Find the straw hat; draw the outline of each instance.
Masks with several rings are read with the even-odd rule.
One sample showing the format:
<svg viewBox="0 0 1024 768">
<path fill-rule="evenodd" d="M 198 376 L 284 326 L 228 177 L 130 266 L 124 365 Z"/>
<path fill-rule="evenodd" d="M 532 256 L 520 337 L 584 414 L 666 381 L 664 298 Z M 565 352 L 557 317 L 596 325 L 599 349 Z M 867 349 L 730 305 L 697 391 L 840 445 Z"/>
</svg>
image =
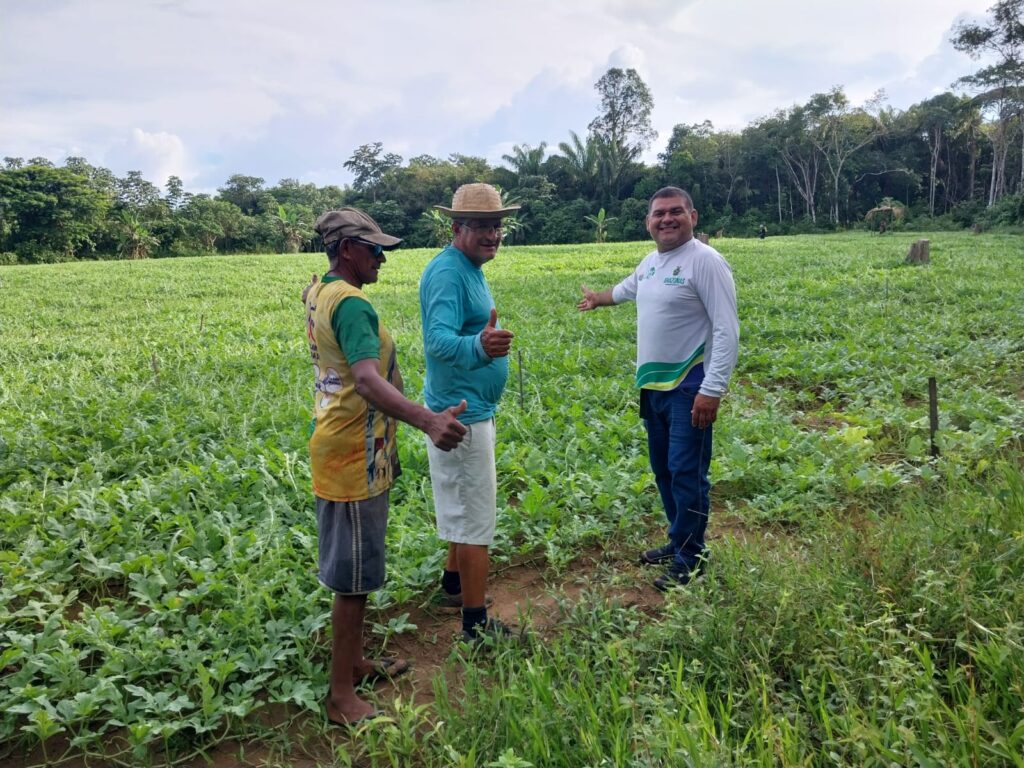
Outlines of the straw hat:
<svg viewBox="0 0 1024 768">
<path fill-rule="evenodd" d="M 454 192 L 451 208 L 439 205 L 433 206 L 438 210 L 454 218 L 498 218 L 507 216 L 520 209 L 520 205 L 514 205 L 503 207 L 499 192 L 491 185 L 484 183 L 469 183 L 461 186 Z"/>
</svg>

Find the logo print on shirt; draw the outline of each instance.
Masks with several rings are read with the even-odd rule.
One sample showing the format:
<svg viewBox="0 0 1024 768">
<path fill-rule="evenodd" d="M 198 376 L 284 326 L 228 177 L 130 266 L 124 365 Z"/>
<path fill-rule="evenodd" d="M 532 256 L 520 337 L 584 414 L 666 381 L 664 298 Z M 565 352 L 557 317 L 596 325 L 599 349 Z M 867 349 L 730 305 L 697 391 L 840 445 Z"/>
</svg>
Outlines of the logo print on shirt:
<svg viewBox="0 0 1024 768">
<path fill-rule="evenodd" d="M 680 271 L 680 267 L 677 266 L 672 273 L 672 276 L 666 277 L 664 279 L 663 284 L 668 285 L 674 285 L 681 286 L 686 284 L 686 277 L 677 277 Z"/>
</svg>

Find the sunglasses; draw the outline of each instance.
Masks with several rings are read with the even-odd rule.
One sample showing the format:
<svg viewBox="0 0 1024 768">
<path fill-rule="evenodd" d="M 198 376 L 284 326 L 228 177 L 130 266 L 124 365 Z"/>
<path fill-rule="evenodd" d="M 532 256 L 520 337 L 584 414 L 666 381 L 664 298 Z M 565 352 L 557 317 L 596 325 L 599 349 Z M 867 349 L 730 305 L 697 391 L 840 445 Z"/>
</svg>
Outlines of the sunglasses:
<svg viewBox="0 0 1024 768">
<path fill-rule="evenodd" d="M 381 258 L 384 252 L 384 247 L 378 244 L 372 243 L 357 237 L 350 238 L 350 239 L 368 248 L 372 251 L 372 255 L 376 258 Z"/>
</svg>

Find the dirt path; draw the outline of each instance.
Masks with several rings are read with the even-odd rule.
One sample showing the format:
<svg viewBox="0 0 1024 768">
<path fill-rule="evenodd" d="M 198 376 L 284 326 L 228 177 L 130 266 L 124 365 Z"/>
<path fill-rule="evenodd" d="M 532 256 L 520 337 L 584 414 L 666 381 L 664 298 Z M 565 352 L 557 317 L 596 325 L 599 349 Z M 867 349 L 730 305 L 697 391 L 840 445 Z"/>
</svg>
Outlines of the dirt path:
<svg viewBox="0 0 1024 768">
<path fill-rule="evenodd" d="M 488 613 L 508 623 L 528 627 L 531 633 L 543 636 L 560 620 L 563 604 L 577 602 L 581 593 L 588 589 L 599 589 L 606 597 L 619 599 L 625 605 L 651 607 L 661 602 L 661 596 L 648 583 L 654 574 L 632 563 L 625 563 L 617 556 L 594 548 L 579 556 L 562 575 L 555 573 L 536 558 L 500 568 L 490 579 L 488 594 L 494 599 Z M 395 683 L 395 692 L 420 704 L 433 702 L 432 680 L 443 668 L 461 631 L 460 613 L 456 611 L 431 608 L 429 602 L 410 611 L 410 620 L 417 625 L 418 631 L 393 639 L 389 651 L 414 661 L 413 670 Z"/>
</svg>

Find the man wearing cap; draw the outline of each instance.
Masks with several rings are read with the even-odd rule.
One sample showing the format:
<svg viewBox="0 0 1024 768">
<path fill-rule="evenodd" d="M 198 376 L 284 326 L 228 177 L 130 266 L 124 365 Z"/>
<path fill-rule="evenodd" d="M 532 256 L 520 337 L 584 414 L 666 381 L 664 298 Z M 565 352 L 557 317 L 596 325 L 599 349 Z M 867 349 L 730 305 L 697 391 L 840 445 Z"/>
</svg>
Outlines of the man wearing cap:
<svg viewBox="0 0 1024 768">
<path fill-rule="evenodd" d="M 426 359 L 424 399 L 431 410 L 445 409 L 464 401 L 467 405 L 461 419 L 468 429 L 465 440 L 448 454 L 427 445 L 439 538 L 450 543 L 442 581 L 442 596 L 446 604 L 462 608 L 463 639 L 471 642 L 482 636 L 509 634 L 509 628 L 497 619 L 488 620 L 485 595 L 489 563 L 488 549 L 493 539 L 496 524 L 495 413 L 508 376 L 508 356 L 513 334 L 499 327 L 494 302 L 481 267 L 495 257 L 502 240 L 502 219 L 520 207 L 502 205 L 499 192 L 489 184 L 473 183 L 457 188 L 451 207 L 435 206 L 452 218 L 453 242 L 432 259 L 422 275 L 419 292 Z"/>
<path fill-rule="evenodd" d="M 583 298 L 577 306 L 581 312 L 634 300 L 637 306 L 637 360 L 636 383 L 640 390 L 640 415 L 647 429 L 649 458 L 668 521 L 667 542 L 640 554 L 642 564 L 667 566 L 666 572 L 654 580 L 654 586 L 661 591 L 686 584 L 701 572 L 707 557 L 704 537 L 709 513 L 709 472 L 712 444 L 712 426 L 737 358 L 739 335 L 736 294 L 731 270 L 722 255 L 692 236 L 698 217 L 690 195 L 676 186 L 659 189 L 650 200 L 646 225 L 657 246 L 632 273 L 613 288 L 598 293 L 582 286 Z"/>
<path fill-rule="evenodd" d="M 400 659 L 369 660 L 363 656 L 362 638 L 367 594 L 381 587 L 385 578 L 384 546 L 390 488 L 398 472 L 395 436 L 398 419 L 422 430 L 438 452 L 449 451 L 460 443 L 467 429 L 456 419 L 467 406 L 464 402 L 433 412 L 403 397 L 393 340 L 381 324 L 362 287 L 377 280 L 380 267 L 386 261 L 385 252 L 399 246 L 401 239 L 385 234 L 371 217 L 355 208 L 343 208 L 320 215 L 314 227 L 324 241 L 330 270 L 305 290 L 306 330 L 314 373 L 314 426 L 309 444 L 313 487 L 316 498 L 319 553 L 319 581 L 334 592 L 329 696 L 326 708 L 330 722 L 349 725 L 376 716 L 373 707 L 356 694 L 355 685 L 392 677 L 408 669 L 409 663 Z"/>
</svg>

